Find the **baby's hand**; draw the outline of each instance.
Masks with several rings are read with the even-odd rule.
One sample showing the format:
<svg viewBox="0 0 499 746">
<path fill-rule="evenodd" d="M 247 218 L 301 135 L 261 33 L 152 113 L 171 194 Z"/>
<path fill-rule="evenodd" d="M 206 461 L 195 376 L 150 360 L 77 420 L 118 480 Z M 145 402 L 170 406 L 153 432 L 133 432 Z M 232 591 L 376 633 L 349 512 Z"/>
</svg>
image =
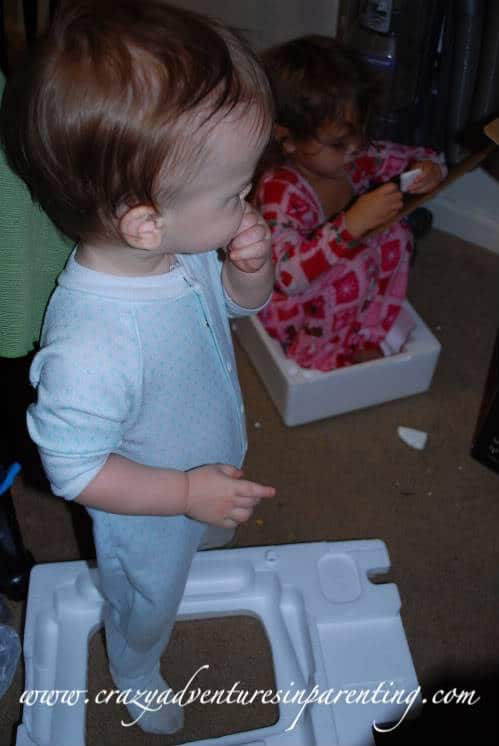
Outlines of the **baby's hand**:
<svg viewBox="0 0 499 746">
<path fill-rule="evenodd" d="M 421 169 L 421 173 L 407 190 L 408 193 L 417 194 L 423 194 L 432 191 L 442 181 L 443 177 L 441 169 L 437 163 L 428 160 L 426 161 L 421 161 L 411 164 L 411 169 Z"/>
<path fill-rule="evenodd" d="M 270 230 L 260 213 L 249 204 L 245 202 L 245 208 L 242 220 L 236 235 L 227 247 L 228 258 L 239 270 L 249 273 L 254 273 L 261 269 L 271 256 L 271 235 Z"/>
<path fill-rule="evenodd" d="M 402 194 L 396 185 L 390 181 L 365 194 L 361 195 L 346 213 L 346 227 L 355 239 L 359 239 L 370 230 L 394 218 L 403 206 L 403 199 Z"/>
<path fill-rule="evenodd" d="M 274 497 L 276 489 L 242 479 L 243 474 L 241 470 L 230 465 L 220 464 L 214 464 L 193 469 L 186 472 L 188 481 L 188 490 L 186 515 L 201 521 L 226 528 L 231 528 L 249 519 L 255 507 L 262 498 Z"/>
</svg>

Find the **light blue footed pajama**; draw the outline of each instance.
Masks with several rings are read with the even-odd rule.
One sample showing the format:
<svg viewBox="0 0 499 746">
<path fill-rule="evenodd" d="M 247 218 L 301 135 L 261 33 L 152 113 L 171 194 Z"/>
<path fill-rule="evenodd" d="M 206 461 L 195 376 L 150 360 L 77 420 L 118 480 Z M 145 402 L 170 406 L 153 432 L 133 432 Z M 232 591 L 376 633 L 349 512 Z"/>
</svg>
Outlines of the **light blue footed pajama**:
<svg viewBox="0 0 499 746">
<path fill-rule="evenodd" d="M 48 307 L 42 335 L 42 348 L 32 364 L 31 379 L 39 398 L 28 410 L 28 429 L 39 450 L 54 493 L 73 500 L 96 475 L 111 452 L 150 466 L 185 470 L 211 463 L 226 463 L 241 467 L 247 447 L 244 412 L 227 316 L 249 313 L 232 302 L 221 284 L 221 264 L 215 252 L 196 255 L 180 255 L 177 268 L 165 275 L 131 278 L 106 275 L 81 267 L 71 255 Z M 119 515 L 91 509 L 102 593 L 106 599 L 105 630 L 111 669 L 121 680 L 141 677 L 153 670 L 167 644 L 185 586 L 193 556 L 208 531 L 208 525 L 181 515 L 168 517 Z"/>
</svg>

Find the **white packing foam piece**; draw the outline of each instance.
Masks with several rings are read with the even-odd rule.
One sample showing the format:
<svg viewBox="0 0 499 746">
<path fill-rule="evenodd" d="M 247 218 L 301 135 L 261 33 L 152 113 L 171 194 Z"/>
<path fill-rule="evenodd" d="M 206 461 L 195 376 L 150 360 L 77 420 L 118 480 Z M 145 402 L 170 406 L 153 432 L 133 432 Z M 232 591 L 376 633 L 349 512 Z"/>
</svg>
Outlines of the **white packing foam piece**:
<svg viewBox="0 0 499 746">
<path fill-rule="evenodd" d="M 368 746 L 374 743 L 372 723 L 397 723 L 408 709 L 408 696 L 414 704 L 418 684 L 400 615 L 400 600 L 396 585 L 371 583 L 370 576 L 388 571 L 390 565 L 385 543 L 375 540 L 329 543 L 311 543 L 200 552 L 195 556 L 179 611 L 179 619 L 247 614 L 259 617 L 270 639 L 277 689 L 288 693 L 288 699 L 303 689 L 302 702 L 279 703 L 280 718 L 274 725 L 218 738 L 192 742 L 192 746 Z M 89 638 L 102 624 L 103 600 L 98 590 L 98 571 L 83 561 L 36 565 L 31 574 L 24 639 L 25 690 L 87 690 L 87 659 Z M 85 694 L 74 706 L 58 703 L 51 707 L 42 704 L 24 705 L 22 722 L 17 731 L 16 746 L 85 746 Z M 316 698 L 331 689 L 330 700 L 340 690 L 369 690 L 366 703 L 346 703 L 344 694 L 333 704 L 310 703 L 304 708 L 303 699 L 311 696 L 316 685 Z M 203 686 L 199 678 L 191 686 Z M 185 673 L 187 683 L 194 671 Z"/>
<path fill-rule="evenodd" d="M 428 437 L 426 432 L 402 426 L 397 427 L 398 436 L 401 440 L 411 447 L 416 449 L 421 450 L 425 447 Z"/>
<path fill-rule="evenodd" d="M 232 326 L 240 342 L 247 353 L 286 425 L 293 426 L 363 408 L 423 392 L 429 388 L 440 353 L 441 345 L 410 304 L 406 301 L 405 306 L 415 319 L 416 327 L 401 353 L 325 373 L 319 371 L 300 369 L 294 361 L 286 358 L 279 343 L 268 335 L 256 316 L 239 319 Z"/>
<path fill-rule="evenodd" d="M 418 168 L 401 173 L 400 176 L 400 192 L 407 192 L 409 188 L 413 185 L 416 180 L 422 173 L 422 169 Z"/>
</svg>

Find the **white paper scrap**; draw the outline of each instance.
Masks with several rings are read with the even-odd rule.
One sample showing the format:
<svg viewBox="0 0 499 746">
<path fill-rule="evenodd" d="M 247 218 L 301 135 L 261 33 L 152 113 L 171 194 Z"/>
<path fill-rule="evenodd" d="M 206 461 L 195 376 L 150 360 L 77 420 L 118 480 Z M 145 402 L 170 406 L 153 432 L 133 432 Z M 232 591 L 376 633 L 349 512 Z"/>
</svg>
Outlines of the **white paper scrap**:
<svg viewBox="0 0 499 746">
<path fill-rule="evenodd" d="M 398 435 L 402 441 L 411 447 L 420 450 L 424 449 L 428 436 L 426 432 L 406 427 L 400 426 L 397 429 Z"/>
</svg>

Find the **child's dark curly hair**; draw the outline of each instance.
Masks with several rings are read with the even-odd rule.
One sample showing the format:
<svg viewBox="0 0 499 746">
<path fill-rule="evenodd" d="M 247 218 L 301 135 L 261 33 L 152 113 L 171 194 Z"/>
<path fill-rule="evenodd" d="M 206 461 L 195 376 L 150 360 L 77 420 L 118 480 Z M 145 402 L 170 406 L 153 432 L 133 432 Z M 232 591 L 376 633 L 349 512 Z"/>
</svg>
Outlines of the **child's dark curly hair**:
<svg viewBox="0 0 499 746">
<path fill-rule="evenodd" d="M 315 137 L 320 126 L 329 120 L 341 124 L 349 111 L 354 111 L 356 133 L 366 140 L 369 135 L 369 126 L 373 117 L 374 107 L 379 95 L 378 83 L 360 59 L 335 39 L 319 35 L 307 35 L 289 41 L 267 50 L 260 55 L 274 95 L 276 114 L 276 123 L 288 130 L 290 136 L 297 140 L 305 141 Z M 278 143 L 274 143 L 274 148 L 270 148 L 266 155 L 266 160 L 276 160 Z"/>
</svg>

